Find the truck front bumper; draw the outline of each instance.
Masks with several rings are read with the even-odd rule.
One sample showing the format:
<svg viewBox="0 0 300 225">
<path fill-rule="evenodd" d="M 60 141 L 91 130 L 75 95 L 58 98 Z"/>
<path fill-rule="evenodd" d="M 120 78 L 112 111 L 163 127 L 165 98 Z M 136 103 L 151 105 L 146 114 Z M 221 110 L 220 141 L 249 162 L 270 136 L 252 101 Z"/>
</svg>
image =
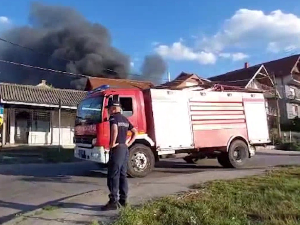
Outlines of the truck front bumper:
<svg viewBox="0 0 300 225">
<path fill-rule="evenodd" d="M 109 159 L 109 151 L 101 147 L 86 148 L 78 146 L 75 146 L 74 153 L 74 157 L 79 159 L 96 162 L 98 163 L 107 164 L 107 163 Z"/>
</svg>

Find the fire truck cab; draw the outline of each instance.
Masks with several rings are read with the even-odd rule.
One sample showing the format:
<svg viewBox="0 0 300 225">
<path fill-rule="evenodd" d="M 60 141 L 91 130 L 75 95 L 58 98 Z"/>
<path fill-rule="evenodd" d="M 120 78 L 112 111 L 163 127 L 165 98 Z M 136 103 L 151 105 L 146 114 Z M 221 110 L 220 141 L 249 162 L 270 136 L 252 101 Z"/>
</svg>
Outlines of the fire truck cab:
<svg viewBox="0 0 300 225">
<path fill-rule="evenodd" d="M 131 163 L 129 164 L 128 173 L 134 177 L 138 176 L 142 177 L 149 173 L 153 169 L 155 162 L 155 157 L 152 151 L 152 149 L 155 145 L 153 140 L 148 136 L 147 131 L 146 113 L 147 107 L 145 104 L 143 93 L 140 89 L 127 88 L 110 89 L 109 86 L 102 86 L 90 92 L 89 92 L 87 97 L 78 106 L 75 128 L 75 133 L 74 142 L 76 145 L 74 153 L 75 157 L 86 160 L 93 161 L 100 164 L 100 166 L 105 165 L 108 161 L 108 157 L 110 136 L 109 117 L 108 112 L 105 108 L 109 98 L 117 96 L 119 99 L 122 106 L 122 114 L 127 117 L 129 121 L 133 124 L 138 131 L 138 136 L 134 144 L 130 148 L 130 157 Z"/>
</svg>

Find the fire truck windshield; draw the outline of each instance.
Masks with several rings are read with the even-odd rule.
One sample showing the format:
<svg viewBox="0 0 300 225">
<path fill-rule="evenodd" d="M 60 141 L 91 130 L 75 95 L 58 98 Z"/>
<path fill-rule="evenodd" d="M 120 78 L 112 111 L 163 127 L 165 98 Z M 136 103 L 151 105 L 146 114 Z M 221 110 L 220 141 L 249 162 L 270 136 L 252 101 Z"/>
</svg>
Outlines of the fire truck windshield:
<svg viewBox="0 0 300 225">
<path fill-rule="evenodd" d="M 85 124 L 91 124 L 100 123 L 102 118 L 102 116 L 103 96 L 94 96 L 96 97 L 92 97 L 84 99 L 78 106 L 77 111 L 76 121 L 76 125 Z"/>
</svg>

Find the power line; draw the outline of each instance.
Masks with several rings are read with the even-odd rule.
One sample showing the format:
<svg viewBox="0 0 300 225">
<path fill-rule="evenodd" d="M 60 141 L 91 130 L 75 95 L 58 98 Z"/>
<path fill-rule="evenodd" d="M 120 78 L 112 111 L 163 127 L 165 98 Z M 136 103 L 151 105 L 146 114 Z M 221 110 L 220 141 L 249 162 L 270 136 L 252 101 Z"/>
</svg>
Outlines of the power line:
<svg viewBox="0 0 300 225">
<path fill-rule="evenodd" d="M 74 62 L 74 61 L 60 57 L 56 56 L 51 55 L 53 54 L 41 52 L 36 50 L 32 48 L 27 47 L 13 42 L 7 40 L 0 37 L 0 41 L 2 41 L 12 45 L 18 47 L 28 50 L 32 51 L 32 52 L 48 56 L 63 60 L 70 62 Z"/>
<path fill-rule="evenodd" d="M 8 64 L 17 65 L 15 66 L 20 66 L 28 68 L 36 69 L 46 71 L 57 73 L 65 74 L 79 77 L 89 78 L 93 78 L 93 76 L 83 74 L 68 72 L 64 71 L 56 70 L 49 68 L 39 67 L 26 64 L 14 62 L 13 61 L 9 61 L 0 59 L 0 62 Z M 222 82 L 233 83 L 243 81 L 250 81 L 250 79 L 239 79 L 241 80 L 225 81 L 211 81 L 214 83 L 224 83 Z M 268 77 L 263 77 L 261 78 L 255 78 L 258 79 L 263 79 Z M 96 77 L 94 78 L 98 78 L 100 77 Z"/>
<path fill-rule="evenodd" d="M 12 42 L 0 37 L 0 41 L 7 43 L 16 47 L 18 47 L 28 50 L 33 51 L 31 52 L 43 55 L 47 55 L 46 56 L 58 59 L 66 61 L 73 63 L 77 62 L 74 60 L 67 59 L 62 57 L 55 56 L 49 53 L 47 53 L 35 50 L 35 49 L 24 46 L 16 43 Z M 140 77 L 143 75 L 132 73 L 127 73 L 127 75 L 134 76 L 140 76 Z M 105 70 L 116 73 L 116 74 L 120 74 L 114 70 L 110 69 L 105 69 Z"/>
<path fill-rule="evenodd" d="M 20 66 L 24 66 L 24 67 L 37 69 L 45 71 L 53 72 L 71 75 L 90 78 L 88 77 L 95 77 L 93 76 L 69 72 L 57 70 L 52 69 L 48 68 L 39 67 L 25 64 L 13 62 L 12 61 L 0 60 L 0 62 L 12 64 Z M 62 60 L 74 63 L 75 61 L 68 59 L 62 57 L 54 56 L 52 54 L 41 52 L 31 48 L 12 42 L 0 37 L 0 41 L 10 44 L 17 47 L 24 48 L 24 49 L 29 50 L 35 53 L 44 55 Z M 213 81 L 211 82 L 221 83 L 223 82 L 234 83 L 242 81 L 247 81 L 251 79 L 241 79 L 243 80 L 225 81 Z M 142 77 L 142 75 L 134 73 L 127 73 L 127 75 L 135 77 Z M 117 74 L 119 73 L 114 70 L 110 69 L 104 69 L 104 70 L 116 73 Z M 265 77 L 261 78 L 256 78 L 259 79 L 264 79 Z M 164 81 L 167 81 L 165 78 Z"/>
<path fill-rule="evenodd" d="M 87 75 L 83 74 L 68 72 L 59 70 L 55 70 L 50 68 L 39 67 L 26 64 L 14 62 L 13 61 L 9 61 L 0 59 L 0 62 L 8 64 L 17 65 L 15 66 L 20 66 L 28 68 L 35 69 L 52 72 L 57 73 L 65 74 L 80 77 L 89 78 L 93 78 L 94 76 Z M 250 81 L 250 79 L 242 79 L 238 80 L 228 81 L 221 80 L 223 81 L 213 81 L 211 82 L 218 83 L 224 83 L 222 82 L 230 83 L 234 83 L 242 81 Z M 263 79 L 268 77 L 263 77 L 261 78 L 255 78 L 258 79 Z M 97 78 L 96 76 L 95 78 Z"/>
<path fill-rule="evenodd" d="M 30 68 L 35 69 L 46 71 L 65 74 L 76 76 L 79 77 L 77 76 L 88 78 L 92 77 L 87 75 L 74 73 L 64 71 L 56 70 L 48 68 L 39 67 L 26 64 L 14 62 L 13 61 L 9 61 L 0 59 L 0 62 L 14 65 Z"/>
<path fill-rule="evenodd" d="M 0 59 L 0 62 L 3 63 L 14 65 L 16 66 L 20 66 L 28 68 L 40 70 L 45 71 L 56 73 L 58 73 L 70 75 L 78 77 L 91 78 L 103 78 L 101 77 L 96 77 L 88 75 L 76 73 L 68 72 L 59 70 L 55 70 L 50 68 L 39 67 L 26 64 L 14 62 L 13 61 L 9 61 Z M 109 78 L 107 79 L 111 79 L 113 78 Z"/>
</svg>

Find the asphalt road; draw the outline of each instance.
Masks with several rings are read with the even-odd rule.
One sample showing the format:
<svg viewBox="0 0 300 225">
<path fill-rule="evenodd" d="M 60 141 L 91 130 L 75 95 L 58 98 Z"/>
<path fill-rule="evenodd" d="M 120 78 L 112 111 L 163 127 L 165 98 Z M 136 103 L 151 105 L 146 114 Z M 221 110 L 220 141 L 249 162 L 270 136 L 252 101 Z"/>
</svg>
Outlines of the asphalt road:
<svg viewBox="0 0 300 225">
<path fill-rule="evenodd" d="M 107 190 L 105 176 L 98 172 L 96 167 L 93 163 L 85 162 L 80 163 L 54 164 L 0 165 L 0 224 L 14 218 L 16 215 L 48 205 L 53 201 L 59 201 L 63 199 L 89 192 L 95 190 Z M 215 160 L 204 160 L 198 165 L 191 165 L 187 164 L 181 159 L 166 159 L 158 164 L 155 170 L 149 177 L 158 179 L 166 177 L 175 176 L 179 174 L 214 171 L 228 171 L 228 169 L 221 168 Z M 254 168 L 263 168 L 269 166 L 292 164 L 300 164 L 300 155 L 287 155 L 265 154 L 257 154 L 250 162 L 246 170 L 250 170 Z M 130 179 L 130 183 L 134 185 L 146 181 L 148 177 L 140 179 Z"/>
</svg>

